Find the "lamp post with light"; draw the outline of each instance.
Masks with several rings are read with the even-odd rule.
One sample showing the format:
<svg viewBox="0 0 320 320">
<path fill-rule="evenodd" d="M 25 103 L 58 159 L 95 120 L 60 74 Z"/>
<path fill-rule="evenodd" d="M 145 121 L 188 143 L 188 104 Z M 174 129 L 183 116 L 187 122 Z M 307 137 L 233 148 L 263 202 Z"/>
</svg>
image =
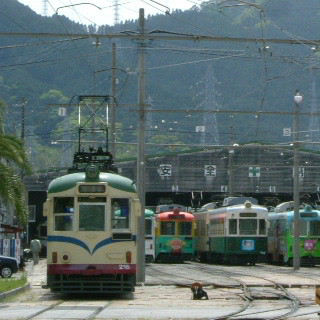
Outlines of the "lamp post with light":
<svg viewBox="0 0 320 320">
<path fill-rule="evenodd" d="M 300 267 L 300 216 L 299 209 L 300 205 L 299 200 L 299 106 L 303 99 L 301 95 L 297 89 L 294 98 L 295 103 L 294 116 L 294 124 L 293 129 L 294 133 L 294 139 L 293 143 L 294 149 L 294 192 L 293 196 L 294 204 L 294 231 L 293 254 L 293 269 L 297 271 Z"/>
</svg>

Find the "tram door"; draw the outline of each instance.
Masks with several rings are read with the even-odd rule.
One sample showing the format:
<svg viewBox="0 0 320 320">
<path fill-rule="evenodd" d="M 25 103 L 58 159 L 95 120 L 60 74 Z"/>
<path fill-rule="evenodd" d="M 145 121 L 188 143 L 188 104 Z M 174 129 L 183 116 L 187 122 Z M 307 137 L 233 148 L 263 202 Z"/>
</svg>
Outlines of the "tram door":
<svg viewBox="0 0 320 320">
<path fill-rule="evenodd" d="M 273 249 L 274 255 L 274 261 L 279 262 L 280 262 L 281 254 L 281 235 L 282 237 L 281 230 L 281 220 L 276 220 L 275 229 L 274 246 L 274 251 Z"/>
<path fill-rule="evenodd" d="M 273 260 L 277 262 L 279 262 L 279 231 L 279 224 L 277 219 L 275 226 L 275 231 L 273 244 L 274 244 L 273 252 L 274 252 Z"/>
</svg>

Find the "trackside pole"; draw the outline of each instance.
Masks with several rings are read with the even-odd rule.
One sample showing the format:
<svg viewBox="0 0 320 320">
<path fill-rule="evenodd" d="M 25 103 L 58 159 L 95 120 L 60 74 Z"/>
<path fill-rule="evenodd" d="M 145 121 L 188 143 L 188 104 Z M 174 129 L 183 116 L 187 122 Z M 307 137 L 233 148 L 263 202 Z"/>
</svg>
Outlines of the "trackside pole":
<svg viewBox="0 0 320 320">
<path fill-rule="evenodd" d="M 138 149 L 137 160 L 137 181 L 138 193 L 141 205 L 141 215 L 138 219 L 138 228 L 137 233 L 138 237 L 137 242 L 137 282 L 145 282 L 145 211 L 145 128 L 145 78 L 145 55 L 144 42 L 142 39 L 138 44 L 138 53 L 139 57 L 138 66 L 139 75 L 138 82 L 138 93 L 139 115 Z M 142 36 L 145 32 L 144 23 L 144 8 L 139 8 L 139 32 Z"/>
</svg>

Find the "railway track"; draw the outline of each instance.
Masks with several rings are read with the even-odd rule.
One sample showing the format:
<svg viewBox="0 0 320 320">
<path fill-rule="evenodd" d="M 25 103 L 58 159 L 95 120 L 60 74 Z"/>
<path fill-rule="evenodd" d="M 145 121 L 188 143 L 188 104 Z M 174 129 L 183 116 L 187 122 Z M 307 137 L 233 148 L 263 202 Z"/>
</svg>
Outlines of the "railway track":
<svg viewBox="0 0 320 320">
<path fill-rule="evenodd" d="M 319 277 L 320 271 L 320 266 L 315 266 L 311 268 L 307 267 L 302 270 L 294 271 L 301 278 L 318 281 L 320 285 L 320 275 Z M 271 271 L 276 270 L 277 272 L 278 273 L 287 274 L 291 272 L 292 268 L 288 267 L 268 265 L 258 264 L 256 264 L 256 268 L 263 269 Z"/>
<path fill-rule="evenodd" d="M 63 303 L 70 301 L 71 300 L 66 299 L 57 302 L 33 314 L 28 316 L 29 317 L 24 318 L 24 320 L 30 320 L 34 319 L 40 315 L 43 317 L 46 312 L 55 310 L 61 308 Z M 111 301 L 108 301 L 108 302 L 101 306 L 96 308 L 91 314 L 85 317 L 81 318 L 76 318 L 79 320 L 93 320 L 104 310 L 110 305 Z M 68 305 L 67 307 L 70 312 L 72 308 L 76 309 L 80 307 L 76 305 L 77 306 Z M 88 310 L 92 310 L 93 306 L 87 306 Z M 85 311 L 85 307 L 86 306 L 82 307 L 82 310 Z"/>
<path fill-rule="evenodd" d="M 235 289 L 241 288 L 242 294 L 238 293 L 232 293 L 245 302 L 238 310 L 227 315 L 222 318 L 220 317 L 214 317 L 210 320 L 217 319 L 215 320 L 222 319 L 227 319 L 232 316 L 243 312 L 251 306 L 253 299 L 251 296 L 251 290 L 247 287 L 245 283 L 239 280 L 235 280 L 236 284 L 225 285 L 224 288 Z M 154 276 L 159 278 L 159 273 L 163 275 L 163 277 L 167 278 L 173 274 L 165 271 L 161 270 L 155 266 L 148 265 L 149 270 L 152 270 L 158 275 Z M 183 276 L 182 277 L 180 273 L 178 277 L 183 279 L 191 281 L 191 283 L 199 281 L 200 280 L 195 278 Z M 212 285 L 217 287 L 222 285 L 220 284 L 211 282 L 203 282 L 202 280 L 203 285 L 206 286 Z M 169 284 L 173 284 L 181 286 L 181 282 L 174 280 L 167 280 Z M 190 285 L 185 285 L 186 287 L 190 287 Z M 179 267 L 176 268 L 180 269 Z M 225 290 L 226 293 L 228 292 Z"/>
<path fill-rule="evenodd" d="M 228 275 L 234 276 L 236 275 L 247 276 L 261 280 L 271 283 L 274 287 L 275 291 L 269 289 L 263 288 L 262 292 L 269 294 L 274 294 L 278 296 L 280 300 L 285 300 L 289 302 L 288 306 L 285 306 L 281 309 L 291 309 L 280 316 L 271 317 L 265 318 L 258 318 L 263 319 L 267 319 L 271 320 L 284 319 L 290 316 L 295 313 L 299 309 L 300 301 L 298 298 L 291 294 L 280 284 L 272 280 L 261 277 L 255 276 L 250 274 L 242 273 L 231 271 L 227 271 L 224 269 L 220 269 L 214 266 L 208 265 L 204 269 L 201 264 L 197 263 L 193 263 L 189 264 L 199 269 L 199 265 L 201 266 L 200 269 L 205 272 L 208 272 L 209 275 L 211 272 L 217 270 L 222 271 Z M 251 290 L 251 296 L 255 301 L 255 297 Z M 259 289 L 259 290 L 261 294 L 261 289 Z M 261 311 L 259 315 L 261 317 Z M 265 311 L 265 313 L 269 311 Z M 274 310 L 269 310 L 272 311 Z M 207 271 L 206 268 L 207 267 Z"/>
<path fill-rule="evenodd" d="M 241 289 L 242 293 L 236 295 L 241 297 L 244 302 L 243 306 L 236 312 L 233 312 L 222 317 L 213 317 L 210 319 L 248 319 L 245 317 L 250 317 L 250 319 L 263 319 L 274 320 L 292 318 L 299 309 L 303 310 L 306 306 L 301 305 L 300 300 L 281 285 L 275 281 L 268 279 L 243 272 L 236 272 L 217 267 L 212 265 L 204 265 L 199 263 L 192 262 L 182 265 L 174 265 L 169 272 L 165 271 L 155 265 L 148 267 L 152 274 L 157 273 L 158 277 L 161 275 L 166 279 L 173 274 L 176 276 L 176 280 L 172 280 L 170 284 L 181 285 L 181 281 L 178 281 L 177 278 L 181 278 L 190 281 L 201 281 L 197 275 L 197 279 L 193 277 L 183 275 L 186 271 L 190 274 L 195 273 L 195 271 L 205 274 L 207 279 L 206 281 L 202 281 L 204 285 L 212 285 L 216 288 L 223 291 L 221 288 L 221 282 L 224 278 L 224 282 L 223 289 L 235 289 L 236 288 Z M 271 300 L 276 300 L 284 304 L 278 308 L 274 308 L 267 310 L 262 310 L 258 312 L 246 312 L 258 302 L 262 300 L 261 295 L 264 296 L 263 300 L 267 300 L 269 295 Z M 260 287 L 259 290 L 248 287 L 248 285 L 245 281 L 237 279 L 238 276 L 255 278 L 265 282 L 270 286 Z M 270 315 L 269 313 L 277 311 L 277 315 L 275 316 Z M 220 280 L 219 282 L 211 281 L 212 278 Z"/>
</svg>

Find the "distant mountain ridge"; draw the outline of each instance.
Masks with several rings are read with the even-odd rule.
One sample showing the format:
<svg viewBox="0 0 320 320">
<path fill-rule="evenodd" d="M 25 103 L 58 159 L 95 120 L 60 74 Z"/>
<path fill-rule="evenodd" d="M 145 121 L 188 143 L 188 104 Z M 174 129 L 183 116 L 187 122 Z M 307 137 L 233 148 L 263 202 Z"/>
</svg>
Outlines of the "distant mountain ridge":
<svg viewBox="0 0 320 320">
<path fill-rule="evenodd" d="M 147 93 L 154 109 L 177 109 L 202 110 L 206 99 L 209 109 L 218 104 L 221 110 L 292 111 L 294 91 L 299 88 L 304 95 L 303 109 L 309 111 L 311 102 L 311 85 L 310 64 L 319 62 L 318 52 L 311 49 L 315 44 L 289 46 L 265 42 L 268 48 L 263 49 L 263 43 L 230 42 L 166 41 L 149 41 L 146 48 L 147 84 Z M 128 21 L 115 27 L 103 26 L 98 28 L 77 24 L 62 16 L 44 17 L 35 13 L 28 7 L 15 0 L 0 1 L 0 32 L 45 32 L 74 34 L 91 32 L 91 38 L 86 40 L 68 41 L 62 38 L 57 39 L 34 37 L 30 38 L 0 37 L 0 97 L 10 105 L 20 104 L 23 97 L 28 100 L 28 116 L 25 124 L 34 126 L 34 133 L 44 136 L 61 125 L 61 119 L 57 115 L 56 110 L 47 105 L 64 102 L 79 94 L 111 94 L 110 71 L 97 72 L 111 67 L 111 41 L 99 39 L 101 45 L 95 46 L 96 37 L 94 33 L 112 33 L 119 30 L 137 31 L 137 21 Z M 319 1 L 287 0 L 262 0 L 252 2 L 256 6 L 226 7 L 217 6 L 216 1 L 205 1 L 202 6 L 186 11 L 177 10 L 169 15 L 149 16 L 146 22 L 147 32 L 158 30 L 189 34 L 201 34 L 231 37 L 305 39 L 320 39 Z M 292 117 L 243 115 L 222 114 L 217 116 L 220 143 L 252 141 L 263 141 L 274 142 L 285 141 L 282 133 L 283 127 L 291 127 Z M 148 125 L 150 139 L 155 135 L 166 135 L 171 130 L 180 142 L 200 143 L 200 138 L 195 132 L 195 126 L 201 126 L 204 122 L 203 113 L 185 113 L 150 113 Z M 120 104 L 137 103 L 137 78 L 134 71 L 130 74 L 119 71 L 118 99 Z M 135 71 L 137 67 L 136 43 L 128 40 L 118 40 L 117 68 Z M 134 133 L 125 127 L 132 125 L 132 117 L 137 115 L 119 106 L 117 121 L 122 123 L 122 137 L 131 141 L 135 139 Z M 210 102 L 206 97 L 205 90 L 210 80 L 205 76 L 209 66 L 214 70 L 212 75 L 217 82 Z M 19 110 L 12 108 L 12 120 L 19 122 Z M 38 138 L 42 145 L 50 145 L 50 139 Z M 302 128 L 307 128 L 309 118 L 302 118 Z M 315 71 L 314 82 L 319 87 L 319 74 Z M 158 123 L 163 128 L 158 133 L 154 127 Z"/>
</svg>

